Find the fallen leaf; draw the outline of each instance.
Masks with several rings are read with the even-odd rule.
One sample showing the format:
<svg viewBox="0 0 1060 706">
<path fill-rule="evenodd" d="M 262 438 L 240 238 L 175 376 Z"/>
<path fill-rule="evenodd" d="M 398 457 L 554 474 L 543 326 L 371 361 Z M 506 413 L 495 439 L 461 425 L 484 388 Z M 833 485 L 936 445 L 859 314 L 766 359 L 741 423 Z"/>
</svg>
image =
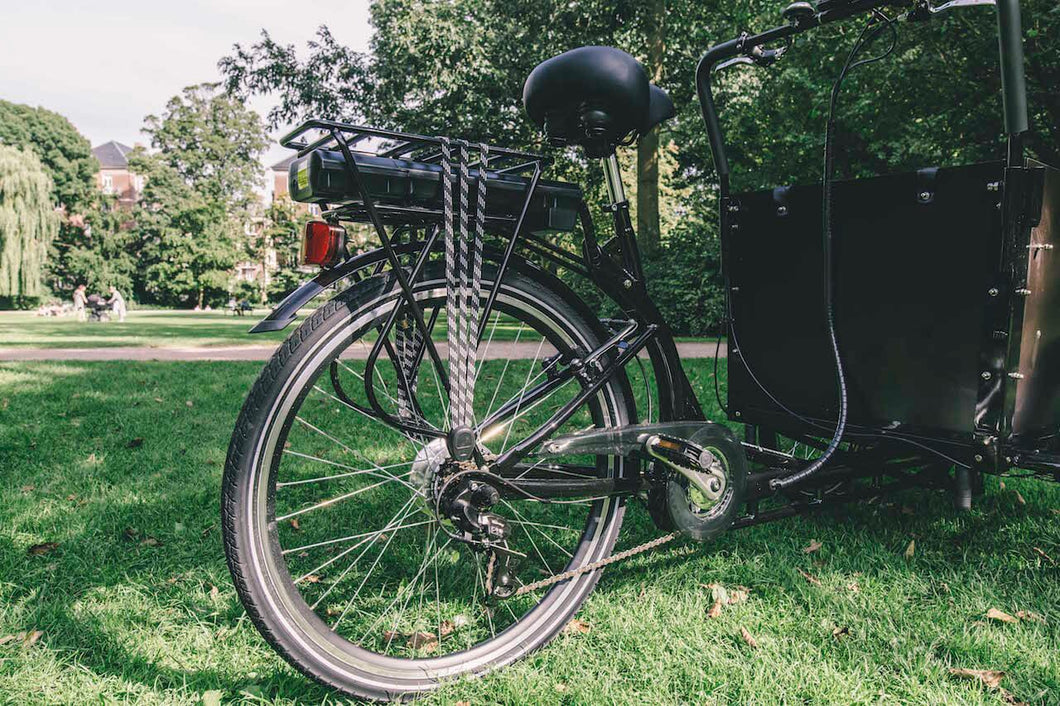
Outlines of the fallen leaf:
<svg viewBox="0 0 1060 706">
<path fill-rule="evenodd" d="M 33 630 L 28 632 L 23 640 L 23 647 L 27 647 L 31 646 L 37 642 L 43 636 L 43 632 L 39 630 Z"/>
<path fill-rule="evenodd" d="M 163 398 L 159 397 L 155 397 L 154 400 L 157 403 L 163 403 Z"/>
<path fill-rule="evenodd" d="M 1029 611 L 1020 610 L 1016 612 L 1016 616 L 1022 620 L 1024 620 L 1046 624 L 1046 619 L 1042 616 L 1036 613 Z"/>
<path fill-rule="evenodd" d="M 723 603 L 721 600 L 716 600 L 712 606 L 707 613 L 707 618 L 712 619 L 719 617 L 721 615 Z"/>
<path fill-rule="evenodd" d="M 194 406 L 194 404 L 192 400 L 187 400 L 185 404 L 186 404 L 186 406 L 190 408 Z"/>
<path fill-rule="evenodd" d="M 848 626 L 838 626 L 832 630 L 832 637 L 838 640 L 850 634 L 850 630 Z"/>
<path fill-rule="evenodd" d="M 729 595 L 728 604 L 732 605 L 744 602 L 749 598 L 750 589 L 742 586 L 738 586 L 729 590 Z"/>
<path fill-rule="evenodd" d="M 404 639 L 404 637 L 401 633 L 394 631 L 387 630 L 383 632 L 383 637 L 388 645 L 396 640 Z"/>
<path fill-rule="evenodd" d="M 152 536 L 147 536 L 140 542 L 140 546 L 149 546 L 153 547 L 162 545 L 162 542 L 156 538 Z"/>
<path fill-rule="evenodd" d="M 1017 623 L 1020 621 L 1015 617 L 995 608 L 990 608 L 986 614 L 986 618 L 989 619 L 1007 623 Z"/>
<path fill-rule="evenodd" d="M 219 589 L 216 585 L 212 585 L 209 592 L 210 599 L 216 599 L 219 595 Z"/>
<path fill-rule="evenodd" d="M 1057 564 L 1055 560 L 1039 547 L 1032 547 L 1033 551 L 1039 556 L 1045 559 L 1054 565 Z"/>
<path fill-rule="evenodd" d="M 455 626 L 452 621 L 446 620 L 442 620 L 439 626 L 439 637 L 445 637 L 451 634 L 455 631 Z"/>
<path fill-rule="evenodd" d="M 134 528 L 128 527 L 124 530 L 123 535 L 127 540 L 131 541 L 135 541 L 139 539 L 140 532 Z"/>
<path fill-rule="evenodd" d="M 410 635 L 406 643 L 410 648 L 417 649 L 425 648 L 432 643 L 436 646 L 437 644 L 437 639 L 435 635 L 427 632 L 420 631 Z"/>
<path fill-rule="evenodd" d="M 297 556 L 301 558 L 305 558 L 309 556 L 309 553 L 306 551 L 301 551 Z"/>
<path fill-rule="evenodd" d="M 1005 676 L 1005 672 L 996 670 L 983 670 L 960 668 L 950 668 L 949 674 L 960 677 L 977 680 L 990 689 L 997 689 L 1000 685 L 1001 680 Z"/>
<path fill-rule="evenodd" d="M 470 623 L 470 619 L 466 615 L 458 614 L 452 618 L 452 623 L 455 628 L 458 628 L 466 626 Z"/>
<path fill-rule="evenodd" d="M 209 690 L 204 692 L 201 697 L 201 702 L 203 706 L 221 706 L 222 691 L 216 690 Z"/>
<path fill-rule="evenodd" d="M 804 554 L 809 554 L 815 552 L 819 550 L 823 547 L 823 543 L 819 542 L 816 540 L 811 540 L 810 544 L 802 550 Z"/>
<path fill-rule="evenodd" d="M 76 494 L 70 493 L 65 499 L 69 502 L 73 502 L 77 501 L 78 497 Z"/>
<path fill-rule="evenodd" d="M 124 446 L 129 449 L 133 449 L 141 447 L 144 443 L 144 439 L 140 437 L 136 437 L 128 441 Z"/>
<path fill-rule="evenodd" d="M 0 638 L 0 647 L 8 643 L 20 639 L 15 635 L 6 635 L 1 637 Z"/>
<path fill-rule="evenodd" d="M 711 591 L 711 598 L 716 602 L 727 603 L 729 600 L 729 595 L 727 590 L 723 585 L 716 583 L 712 583 L 708 584 L 701 584 L 701 586 Z"/>
<path fill-rule="evenodd" d="M 27 485 L 23 485 L 20 489 L 23 494 L 27 494 L 35 490 L 35 485 L 29 484 Z"/>
<path fill-rule="evenodd" d="M 999 688 L 998 692 L 1005 703 L 1011 704 L 1014 706 L 1029 706 L 1026 702 L 1021 701 L 1010 692 L 1003 688 Z"/>
<path fill-rule="evenodd" d="M 860 593 L 860 587 L 857 581 L 852 581 L 851 583 L 847 584 L 846 589 L 854 593 Z"/>
<path fill-rule="evenodd" d="M 563 683 L 556 683 L 553 688 L 558 692 L 563 693 L 568 690 L 568 686 Z"/>
<path fill-rule="evenodd" d="M 591 625 L 579 619 L 573 619 L 564 627 L 563 632 L 569 634 L 576 633 L 585 634 L 591 632 Z"/>
<path fill-rule="evenodd" d="M 297 518 L 293 518 L 289 521 L 291 526 L 294 531 L 300 531 L 300 526 L 299 522 Z"/>
<path fill-rule="evenodd" d="M 911 540 L 905 550 L 904 555 L 905 559 L 910 559 L 914 556 L 915 550 L 915 540 Z"/>
<path fill-rule="evenodd" d="M 747 644 L 754 649 L 758 649 L 759 645 L 753 636 L 749 632 L 745 627 L 740 627 L 741 635 L 746 644 Z"/>
<path fill-rule="evenodd" d="M 314 574 L 310 574 L 303 579 L 307 582 L 314 584 L 320 582 L 320 577 Z"/>
<path fill-rule="evenodd" d="M 58 542 L 43 542 L 45 543 L 34 544 L 28 548 L 27 553 L 34 556 L 41 556 L 50 553 L 59 547 Z"/>
<path fill-rule="evenodd" d="M 802 569 L 798 568 L 798 572 L 810 583 L 817 586 L 821 586 L 821 581 L 816 577 Z"/>
<path fill-rule="evenodd" d="M 453 704 L 453 706 L 471 706 L 471 702 L 469 701 L 458 701 Z"/>
<path fill-rule="evenodd" d="M 1020 505 L 1026 505 L 1026 501 L 1019 491 L 1014 491 L 1014 494 L 1017 501 Z"/>
</svg>

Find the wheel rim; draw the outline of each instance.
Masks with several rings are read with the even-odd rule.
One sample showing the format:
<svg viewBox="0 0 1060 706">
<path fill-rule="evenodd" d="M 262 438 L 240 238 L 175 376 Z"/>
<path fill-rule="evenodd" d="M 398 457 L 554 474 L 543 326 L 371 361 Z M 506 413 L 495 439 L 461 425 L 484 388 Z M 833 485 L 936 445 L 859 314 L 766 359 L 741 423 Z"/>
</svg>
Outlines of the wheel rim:
<svg viewBox="0 0 1060 706">
<path fill-rule="evenodd" d="M 363 604 L 353 607 L 365 595 L 357 593 L 337 617 L 325 601 L 334 600 L 353 568 L 340 580 L 325 584 L 319 564 L 308 570 L 289 568 L 288 558 L 313 559 L 313 552 L 342 547 L 322 569 L 338 569 L 361 549 L 346 554 L 349 547 L 340 542 L 315 546 L 317 539 L 293 547 L 287 540 L 293 532 L 304 536 L 315 512 L 345 504 L 350 498 L 317 508 L 304 502 L 293 511 L 276 498 L 276 483 L 291 483 L 284 490 L 312 486 L 283 479 L 276 463 L 263 464 L 261 460 L 292 457 L 317 464 L 289 448 L 291 428 L 299 426 L 315 437 L 329 432 L 313 419 L 297 420 L 312 392 L 297 395 L 309 380 L 318 379 L 329 355 L 344 343 L 337 334 L 320 340 L 311 354 L 304 357 L 301 368 L 289 377 L 254 456 L 255 474 L 270 473 L 267 483 L 258 475 L 248 485 L 256 500 L 248 528 L 258 540 L 253 541 L 256 571 L 267 582 L 271 613 L 284 622 L 288 632 L 337 672 L 351 672 L 364 682 L 366 672 L 380 679 L 380 688 L 393 688 L 387 680 L 436 679 L 495 666 L 515 659 L 556 628 L 556 620 L 565 616 L 567 607 L 581 602 L 595 580 L 588 576 L 561 584 L 545 595 L 529 595 L 525 614 L 520 607 L 504 604 L 485 619 L 449 605 L 450 610 L 435 609 L 433 625 L 424 625 L 427 581 L 419 581 L 420 591 L 396 589 L 391 602 L 402 607 L 391 620 L 384 609 L 371 621 Z M 614 499 L 596 501 L 583 519 L 582 533 L 563 566 L 549 561 L 549 528 L 521 524 L 529 558 L 536 554 L 547 571 L 554 572 L 602 558 L 608 554 L 621 520 L 622 503 Z M 537 332 L 557 345 L 589 346 L 584 333 L 542 302 L 529 303 L 518 291 L 502 288 L 498 303 L 507 312 L 518 311 L 541 326 L 550 321 L 553 329 Z M 398 534 L 420 531 L 433 526 L 425 515 L 401 506 L 398 513 L 384 517 L 383 536 L 392 544 Z M 444 586 L 437 560 L 448 549 L 440 540 L 427 538 L 419 575 L 440 572 L 434 582 L 437 607 L 444 605 L 439 595 Z M 594 399 L 596 424 L 620 424 L 622 412 L 609 385 Z M 391 296 L 367 309 L 348 315 L 345 330 L 361 329 L 394 306 Z M 403 464 L 389 465 L 375 461 L 372 476 L 395 476 L 382 484 L 413 492 L 402 484 Z M 494 392 L 485 391 L 491 407 L 503 393 L 505 375 L 510 375 L 521 366 L 507 359 Z M 388 545 L 351 529 L 340 534 L 358 546 Z M 427 303 L 443 295 L 445 291 L 430 283 L 421 286 L 416 298 Z M 505 428 L 501 449 L 518 439 L 517 423 Z M 339 627 L 357 625 L 357 634 L 331 631 L 327 617 L 335 617 Z M 523 509 L 508 505 L 516 522 L 534 522 Z M 307 576 L 318 576 L 318 580 L 309 579 L 311 598 L 295 586 Z M 533 383 L 533 362 L 525 368 L 524 386 Z M 337 474 L 352 474 L 368 469 L 331 467 Z M 476 585 L 481 589 L 483 567 L 480 559 L 476 571 Z M 483 347 L 493 340 L 496 327 L 484 337 Z M 463 562 L 470 552 L 457 548 Z M 609 465 L 606 472 L 615 473 L 617 468 Z M 407 619 L 413 611 L 419 621 Z M 415 600 L 416 611 L 407 608 Z M 331 433 L 332 441 L 343 441 Z"/>
</svg>

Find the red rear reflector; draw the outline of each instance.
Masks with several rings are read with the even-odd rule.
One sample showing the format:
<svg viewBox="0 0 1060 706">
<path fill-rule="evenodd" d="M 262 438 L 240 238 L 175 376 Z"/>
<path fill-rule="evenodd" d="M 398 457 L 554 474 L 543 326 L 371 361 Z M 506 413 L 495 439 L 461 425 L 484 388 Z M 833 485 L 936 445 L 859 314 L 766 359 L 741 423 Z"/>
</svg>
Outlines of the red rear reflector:
<svg viewBox="0 0 1060 706">
<path fill-rule="evenodd" d="M 343 227 L 320 221 L 312 221 L 306 224 L 302 246 L 301 261 L 303 265 L 317 265 L 323 267 L 329 267 L 341 260 L 344 254 L 346 233 Z"/>
</svg>

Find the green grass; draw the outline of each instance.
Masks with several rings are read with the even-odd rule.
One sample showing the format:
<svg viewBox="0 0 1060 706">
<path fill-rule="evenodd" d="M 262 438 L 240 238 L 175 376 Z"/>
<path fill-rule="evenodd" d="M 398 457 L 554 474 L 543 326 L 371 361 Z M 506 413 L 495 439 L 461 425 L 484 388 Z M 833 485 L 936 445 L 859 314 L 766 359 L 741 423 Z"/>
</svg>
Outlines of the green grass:
<svg viewBox="0 0 1060 706">
<path fill-rule="evenodd" d="M 1004 688 L 1032 704 L 1060 701 L 1060 569 L 1036 553 L 1035 547 L 1060 560 L 1060 486 L 988 479 L 985 495 L 971 514 L 956 515 L 941 494 L 920 493 L 733 532 L 709 546 L 681 545 L 610 568 L 579 616 L 592 627 L 587 634 L 564 635 L 528 660 L 478 681 L 453 684 L 425 703 L 815 703 L 1003 703 L 1000 695 L 949 675 L 949 667 L 1005 670 Z M 249 624 L 229 582 L 218 530 L 220 477 L 229 431 L 260 363 L 0 363 L 0 637 L 40 629 L 41 639 L 27 648 L 14 640 L 0 646 L 0 701 L 12 703 L 198 703 L 209 690 L 223 691 L 225 702 L 312 703 L 343 701 L 304 679 L 273 654 Z M 709 619 L 710 583 L 750 587 L 750 598 Z M 642 507 L 633 506 L 622 534 L 624 547 L 649 538 L 652 532 Z M 1009 613 L 1032 610 L 1047 621 L 1005 624 L 983 618 L 991 606 Z M 697 389 L 710 390 L 710 362 L 689 364 Z M 59 547 L 38 557 L 27 553 L 30 545 L 56 541 Z M 742 641 L 741 627 L 758 641 L 756 651 Z M 813 539 L 824 544 L 818 552 L 802 552 Z M 912 558 L 903 557 L 910 540 L 916 542 Z M 800 569 L 819 579 L 820 586 L 805 580 Z M 836 628 L 849 628 L 848 636 L 833 638 Z M 715 414 L 713 394 L 702 395 Z"/>
<path fill-rule="evenodd" d="M 241 317 L 218 311 L 198 312 L 183 310 L 146 310 L 130 312 L 123 324 L 115 321 L 98 323 L 80 322 L 71 316 L 57 318 L 36 316 L 34 312 L 16 311 L 0 311 L 0 348 L 90 348 L 140 346 L 154 347 L 203 346 L 273 345 L 283 340 L 294 329 L 294 322 L 285 331 L 248 334 L 249 329 L 267 314 L 268 310 L 260 309 Z M 494 340 L 507 342 L 516 338 L 518 326 L 509 317 L 501 316 L 493 333 Z M 447 329 L 444 311 L 435 324 L 435 340 L 444 340 Z M 713 338 L 681 338 L 682 341 L 713 341 Z M 485 334 L 488 338 L 492 323 Z"/>
<path fill-rule="evenodd" d="M 268 312 L 261 310 L 239 317 L 218 311 L 204 312 L 169 310 L 130 311 L 125 322 L 78 322 L 75 317 L 37 317 L 34 312 L 0 312 L 0 347 L 35 348 L 89 348 L 139 346 L 159 347 L 174 346 L 195 346 L 268 345 L 282 341 L 290 331 L 249 335 L 248 330 Z"/>
</svg>

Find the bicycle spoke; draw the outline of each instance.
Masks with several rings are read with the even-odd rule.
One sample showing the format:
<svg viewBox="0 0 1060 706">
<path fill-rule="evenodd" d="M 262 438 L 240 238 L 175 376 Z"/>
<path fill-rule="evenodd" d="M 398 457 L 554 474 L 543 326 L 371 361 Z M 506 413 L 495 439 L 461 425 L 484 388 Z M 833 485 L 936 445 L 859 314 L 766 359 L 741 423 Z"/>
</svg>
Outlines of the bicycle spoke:
<svg viewBox="0 0 1060 706">
<path fill-rule="evenodd" d="M 366 543 L 369 543 L 369 547 L 386 531 L 385 527 L 382 532 L 376 534 L 372 537 L 356 544 L 352 547 L 348 548 L 341 553 L 323 563 L 309 572 L 306 572 L 294 581 L 297 585 L 312 575 L 318 575 L 318 572 L 347 555 Z M 409 515 L 408 508 L 414 502 L 414 498 L 411 498 L 396 515 L 392 518 L 391 523 L 400 515 L 402 521 Z M 360 557 L 353 562 L 355 563 Z"/>
<path fill-rule="evenodd" d="M 379 471 L 412 465 L 412 462 L 397 463 L 370 469 L 356 469 L 350 466 L 311 455 L 285 449 L 282 453 L 349 470 L 349 472 L 334 475 L 294 481 L 278 482 L 275 487 L 279 488 L 333 480 L 361 475 L 373 475 L 378 476 Z M 396 479 L 410 474 L 406 473 L 399 476 L 391 476 Z"/>
</svg>

